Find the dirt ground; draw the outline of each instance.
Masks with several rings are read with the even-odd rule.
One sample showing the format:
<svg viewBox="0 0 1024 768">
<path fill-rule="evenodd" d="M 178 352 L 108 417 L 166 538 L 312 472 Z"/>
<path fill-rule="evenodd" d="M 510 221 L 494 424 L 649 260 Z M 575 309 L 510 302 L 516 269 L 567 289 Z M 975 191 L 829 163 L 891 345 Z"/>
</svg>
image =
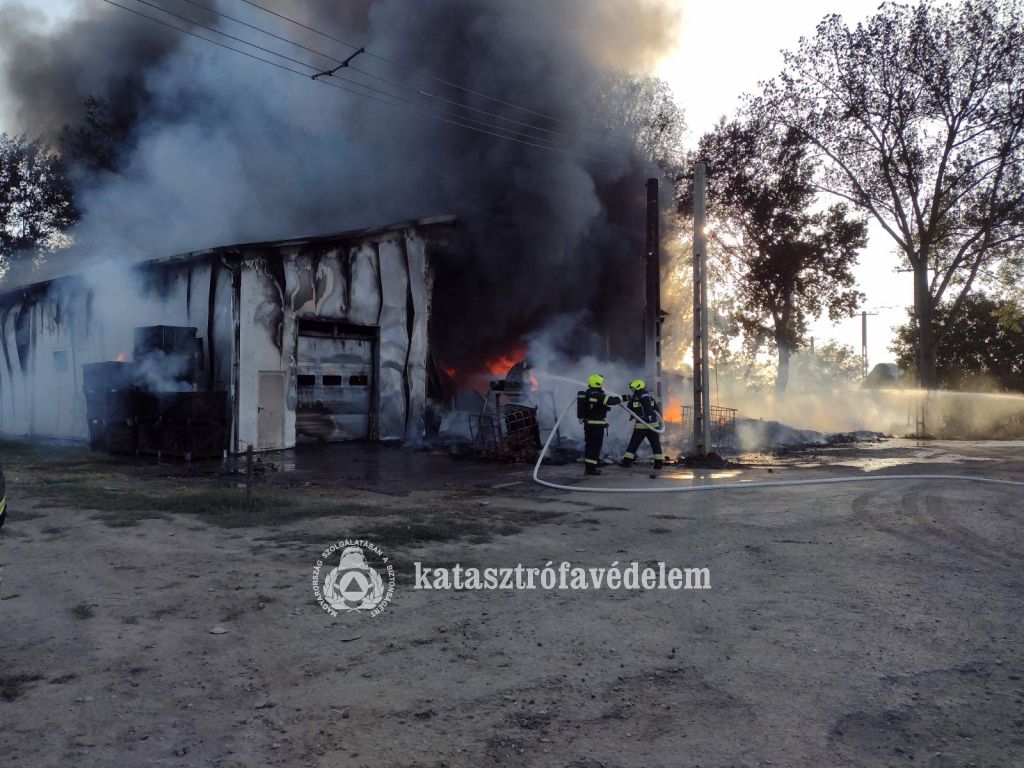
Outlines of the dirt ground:
<svg viewBox="0 0 1024 768">
<path fill-rule="evenodd" d="M 1010 767 L 1024 765 L 1024 617 L 1024 489 L 948 481 L 903 481 L 688 494 L 589 494 L 544 490 L 530 483 L 528 469 L 359 445 L 271 456 L 259 466 L 251 502 L 232 468 L 129 464 L 79 450 L 4 444 L 0 455 L 8 480 L 10 519 L 0 534 L 0 757 L 8 768 L 55 766 L 364 766 L 371 768 L 538 766 L 566 768 L 816 766 Z M 636 560 L 710 569 L 712 588 L 706 591 L 425 591 L 413 589 L 413 560 L 427 565 L 536 566 L 567 560 L 590 568 Z M 753 468 L 715 474 L 746 479 L 783 479 L 841 473 L 926 472 L 1024 479 L 1024 443 L 887 443 L 761 459 Z M 341 538 L 370 538 L 390 555 L 399 575 L 394 601 L 378 618 L 353 612 L 332 618 L 315 603 L 310 575 L 321 550 Z M 687 484 L 691 475 L 680 470 L 650 481 L 645 470 L 609 467 L 595 485 Z M 580 483 L 579 466 L 545 469 L 547 477 Z"/>
</svg>

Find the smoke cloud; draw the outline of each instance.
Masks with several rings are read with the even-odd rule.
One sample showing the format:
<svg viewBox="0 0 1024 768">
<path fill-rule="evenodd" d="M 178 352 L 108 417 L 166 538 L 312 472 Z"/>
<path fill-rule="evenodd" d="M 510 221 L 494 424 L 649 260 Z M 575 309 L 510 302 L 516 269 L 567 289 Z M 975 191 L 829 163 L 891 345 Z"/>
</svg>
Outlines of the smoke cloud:
<svg viewBox="0 0 1024 768">
<path fill-rule="evenodd" d="M 85 98 L 92 95 L 114 103 L 134 120 L 122 138 L 117 172 L 82 174 L 76 186 L 83 219 L 73 234 L 80 253 L 137 260 L 224 244 L 334 231 L 454 212 L 465 224 L 465 243 L 439 270 L 432 327 L 435 351 L 451 366 L 469 365 L 539 329 L 554 317 L 580 317 L 580 324 L 563 326 L 562 343 L 590 327 L 622 348 L 637 347 L 643 247 L 643 180 L 654 169 L 628 144 L 604 141 L 581 126 L 610 126 L 629 137 L 638 128 L 626 119 L 648 105 L 622 103 L 640 92 L 608 93 L 609 74 L 649 68 L 672 44 L 680 14 L 670 0 L 521 0 L 433 0 L 428 4 L 387 0 L 263 0 L 268 7 L 388 58 L 408 63 L 447 80 L 562 119 L 558 124 L 422 80 L 370 58 L 356 59 L 368 72 L 472 101 L 473 106 L 567 133 L 572 155 L 548 152 L 421 117 L 281 71 L 170 30 L 95 0 L 82 0 L 71 19 L 48 31 L 24 4 L 0 5 L 2 84 L 21 130 L 54 138 L 63 126 L 81 123 Z M 342 59 L 351 50 L 233 0 L 216 0 L 217 9 Z M 331 63 L 228 22 L 178 0 L 159 0 L 164 7 L 326 69 Z"/>
</svg>

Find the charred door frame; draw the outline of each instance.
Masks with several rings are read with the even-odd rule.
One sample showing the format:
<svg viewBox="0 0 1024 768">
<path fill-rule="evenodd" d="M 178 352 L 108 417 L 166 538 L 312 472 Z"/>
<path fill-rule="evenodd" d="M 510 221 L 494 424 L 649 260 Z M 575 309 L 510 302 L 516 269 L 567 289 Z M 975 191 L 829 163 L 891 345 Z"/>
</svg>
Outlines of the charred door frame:
<svg viewBox="0 0 1024 768">
<path fill-rule="evenodd" d="M 232 263 L 226 258 L 222 256 L 221 262 L 231 273 L 231 307 L 233 344 L 231 366 L 231 396 L 232 404 L 231 449 L 232 453 L 238 454 L 240 450 L 240 373 L 241 331 L 240 321 L 241 313 L 241 266 L 238 262 Z"/>
<path fill-rule="evenodd" d="M 317 316 L 297 317 L 294 337 L 293 360 L 298 361 L 299 336 L 319 336 L 329 338 L 344 336 L 361 338 L 373 342 L 373 386 L 370 393 L 370 405 L 368 439 L 375 441 L 379 439 L 378 425 L 379 417 L 380 367 L 380 325 L 360 325 L 333 318 Z M 294 379 L 290 384 L 297 388 L 298 369 L 296 364 L 292 369 L 291 374 Z"/>
</svg>

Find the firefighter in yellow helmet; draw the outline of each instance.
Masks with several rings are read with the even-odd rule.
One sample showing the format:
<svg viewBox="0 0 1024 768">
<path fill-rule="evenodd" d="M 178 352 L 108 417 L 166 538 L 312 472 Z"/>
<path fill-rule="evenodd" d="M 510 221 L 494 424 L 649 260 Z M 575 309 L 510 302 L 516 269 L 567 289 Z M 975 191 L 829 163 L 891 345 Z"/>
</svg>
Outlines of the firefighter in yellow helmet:
<svg viewBox="0 0 1024 768">
<path fill-rule="evenodd" d="M 659 434 L 653 430 L 661 428 L 661 419 L 658 405 L 653 395 L 646 390 L 644 381 L 635 378 L 630 384 L 631 394 L 627 400 L 626 405 L 634 419 L 633 431 L 621 463 L 625 467 L 629 467 L 637 458 L 636 452 L 645 439 L 649 441 L 653 455 L 654 469 L 661 469 L 664 463 Z"/>
<path fill-rule="evenodd" d="M 597 475 L 602 474 L 598 468 L 603 440 L 608 427 L 607 414 L 613 406 L 623 403 L 621 397 L 607 394 L 603 389 L 604 377 L 598 373 L 587 378 L 588 389 L 577 394 L 577 416 L 583 425 L 585 444 L 585 475 Z"/>
</svg>

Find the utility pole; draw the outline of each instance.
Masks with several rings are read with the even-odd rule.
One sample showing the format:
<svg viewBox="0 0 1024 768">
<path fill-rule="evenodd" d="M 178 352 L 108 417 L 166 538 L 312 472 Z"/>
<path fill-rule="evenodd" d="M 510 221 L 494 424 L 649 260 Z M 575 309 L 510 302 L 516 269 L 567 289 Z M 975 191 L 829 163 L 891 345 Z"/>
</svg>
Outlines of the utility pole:
<svg viewBox="0 0 1024 768">
<path fill-rule="evenodd" d="M 704 162 L 696 162 L 694 168 L 693 193 L 693 292 L 693 384 L 694 388 L 693 407 L 694 412 L 693 443 L 695 456 L 699 459 L 706 457 L 711 447 L 708 332 L 706 216 L 706 166 Z"/>
<path fill-rule="evenodd" d="M 861 311 L 862 327 L 862 368 L 863 378 L 867 378 L 869 372 L 868 365 L 867 326 L 867 317 L 877 315 L 877 312 L 873 312 Z"/>
<path fill-rule="evenodd" d="M 658 178 L 649 178 L 646 183 L 646 229 L 644 345 L 645 370 L 651 379 L 656 399 L 660 402 L 662 398 L 661 331 L 660 281 L 660 262 L 659 187 Z"/>
</svg>

